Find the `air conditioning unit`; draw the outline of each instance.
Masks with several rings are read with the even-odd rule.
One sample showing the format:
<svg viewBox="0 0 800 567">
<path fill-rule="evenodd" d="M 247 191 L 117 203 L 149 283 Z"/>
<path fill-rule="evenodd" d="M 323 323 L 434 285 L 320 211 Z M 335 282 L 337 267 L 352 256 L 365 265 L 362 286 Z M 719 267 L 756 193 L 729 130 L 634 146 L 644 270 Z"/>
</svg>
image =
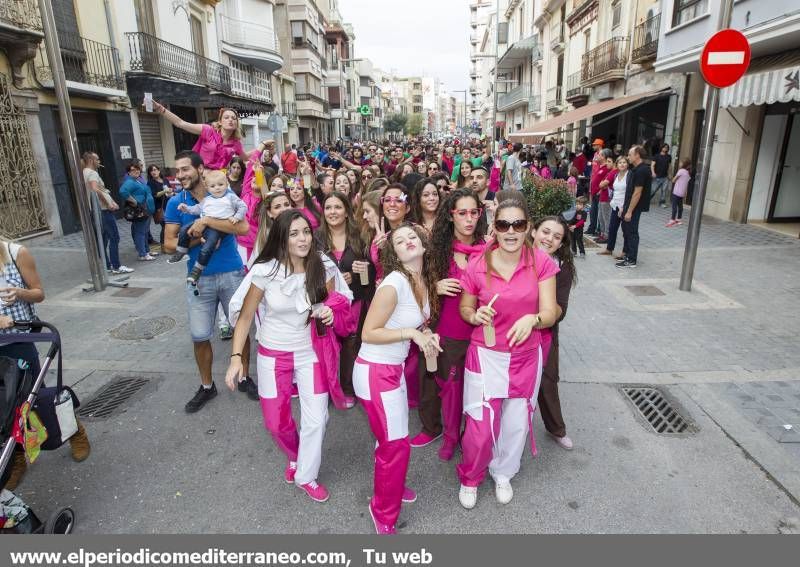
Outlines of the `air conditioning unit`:
<svg viewBox="0 0 800 567">
<path fill-rule="evenodd" d="M 613 98 L 613 96 L 610 83 L 606 83 L 601 85 L 595 86 L 593 91 L 594 95 L 597 100 L 607 100 Z"/>
</svg>

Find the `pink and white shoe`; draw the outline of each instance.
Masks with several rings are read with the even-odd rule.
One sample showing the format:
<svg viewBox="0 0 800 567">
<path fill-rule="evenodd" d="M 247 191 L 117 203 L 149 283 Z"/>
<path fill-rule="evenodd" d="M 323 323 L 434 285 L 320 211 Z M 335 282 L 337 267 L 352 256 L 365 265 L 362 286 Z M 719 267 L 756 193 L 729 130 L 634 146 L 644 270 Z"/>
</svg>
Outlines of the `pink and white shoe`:
<svg viewBox="0 0 800 567">
<path fill-rule="evenodd" d="M 291 394 L 291 398 L 295 399 L 299 398 L 299 391 L 296 383 L 293 383 L 292 386 Z"/>
<path fill-rule="evenodd" d="M 369 510 L 377 535 L 396 535 L 397 533 L 395 525 L 385 524 L 381 523 L 376 520 L 374 512 L 371 503 L 368 506 Z"/>
<path fill-rule="evenodd" d="M 354 397 L 350 396 L 345 396 L 345 407 L 348 409 L 352 409 L 356 404 L 356 400 Z"/>
<path fill-rule="evenodd" d="M 572 440 L 568 436 L 558 437 L 554 435 L 550 434 L 550 435 L 559 446 L 566 450 L 573 450 L 573 444 Z"/>
<path fill-rule="evenodd" d="M 294 461 L 289 461 L 285 469 L 284 473 L 284 477 L 285 481 L 289 484 L 293 484 L 297 468 L 297 463 Z"/>
<path fill-rule="evenodd" d="M 426 446 L 432 443 L 441 437 L 443 435 L 441 434 L 434 436 L 432 436 L 427 433 L 423 431 L 410 440 L 410 447 L 418 448 Z"/>
<path fill-rule="evenodd" d="M 457 444 L 445 440 L 442 444 L 438 452 L 438 456 L 440 460 L 445 461 L 449 461 L 453 458 L 455 451 L 457 447 Z"/>
<path fill-rule="evenodd" d="M 679 223 L 675 220 L 669 220 L 665 225 L 665 227 L 670 227 L 674 226 Z"/>
<path fill-rule="evenodd" d="M 682 220 L 676 220 L 675 223 L 675 225 L 681 225 L 683 224 Z"/>
<path fill-rule="evenodd" d="M 417 493 L 413 490 L 405 486 L 402 497 L 402 503 L 414 503 L 417 499 Z"/>
<path fill-rule="evenodd" d="M 330 495 L 326 487 L 315 480 L 305 484 L 297 485 L 313 500 L 322 503 L 327 501 Z"/>
</svg>

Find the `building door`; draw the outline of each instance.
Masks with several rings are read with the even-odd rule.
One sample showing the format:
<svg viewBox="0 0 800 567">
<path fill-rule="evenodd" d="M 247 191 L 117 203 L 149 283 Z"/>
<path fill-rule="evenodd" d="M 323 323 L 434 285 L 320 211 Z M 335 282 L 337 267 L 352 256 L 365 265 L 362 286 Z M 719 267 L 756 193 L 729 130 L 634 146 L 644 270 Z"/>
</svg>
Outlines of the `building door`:
<svg viewBox="0 0 800 567">
<path fill-rule="evenodd" d="M 10 90 L 6 75 L 0 73 L 0 233 L 4 238 L 15 239 L 49 229 L 37 175 L 37 167 L 43 166 L 35 161 L 25 111 L 16 105 L 10 95 Z"/>
<path fill-rule="evenodd" d="M 795 222 L 800 221 L 800 122 L 797 118 L 797 114 L 789 114 L 787 126 L 780 160 L 768 216 L 768 222 Z"/>
<path fill-rule="evenodd" d="M 694 122 L 694 130 L 692 138 L 692 146 L 691 161 L 693 174 L 691 176 L 687 189 L 686 204 L 691 205 L 696 180 L 699 175 L 699 169 L 701 164 L 698 162 L 702 136 L 705 112 L 703 108 L 695 111 Z"/>
<path fill-rule="evenodd" d="M 178 128 L 172 127 L 173 132 L 176 152 L 192 149 L 198 138 L 199 137 Z M 170 111 L 189 123 L 198 123 L 198 117 L 195 108 L 176 105 L 170 105 Z"/>
</svg>

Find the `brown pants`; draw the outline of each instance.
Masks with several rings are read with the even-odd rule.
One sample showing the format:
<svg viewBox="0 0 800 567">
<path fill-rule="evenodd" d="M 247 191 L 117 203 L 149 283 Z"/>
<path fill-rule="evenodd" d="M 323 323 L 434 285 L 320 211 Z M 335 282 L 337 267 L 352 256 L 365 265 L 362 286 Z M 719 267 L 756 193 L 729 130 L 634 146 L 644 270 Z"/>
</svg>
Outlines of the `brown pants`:
<svg viewBox="0 0 800 567">
<path fill-rule="evenodd" d="M 449 441 L 457 443 L 461 435 L 461 416 L 463 412 L 463 385 L 464 363 L 469 342 L 442 337 L 441 344 L 443 351 L 439 354 L 437 362 L 438 372 L 423 372 L 419 413 L 424 432 L 436 437 L 443 432 Z"/>
<path fill-rule="evenodd" d="M 558 342 L 558 333 L 555 329 L 547 364 L 543 370 L 542 379 L 538 395 L 537 401 L 546 430 L 556 437 L 563 437 L 567 434 L 561 410 L 558 388 L 559 377 Z"/>
<path fill-rule="evenodd" d="M 363 300 L 359 317 L 358 327 L 356 333 L 340 340 L 341 345 L 339 374 L 340 378 L 340 382 L 344 395 L 350 397 L 355 397 L 353 385 L 353 370 L 354 364 L 361 346 L 361 333 L 363 328 L 363 324 L 367 313 L 369 304 L 366 300 Z"/>
</svg>

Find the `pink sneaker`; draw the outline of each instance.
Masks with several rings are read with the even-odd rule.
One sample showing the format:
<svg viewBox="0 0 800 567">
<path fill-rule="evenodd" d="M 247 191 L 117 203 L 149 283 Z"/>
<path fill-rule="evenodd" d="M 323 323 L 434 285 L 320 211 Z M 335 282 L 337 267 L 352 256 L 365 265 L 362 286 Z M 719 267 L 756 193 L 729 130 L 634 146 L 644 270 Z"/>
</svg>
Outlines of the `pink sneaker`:
<svg viewBox="0 0 800 567">
<path fill-rule="evenodd" d="M 325 486 L 314 481 L 299 486 L 311 499 L 317 502 L 326 502 L 329 498 L 329 493 Z"/>
<path fill-rule="evenodd" d="M 348 409 L 354 408 L 356 404 L 356 400 L 354 397 L 350 396 L 345 396 L 345 407 Z"/>
<path fill-rule="evenodd" d="M 291 397 L 292 398 L 294 399 L 299 398 L 299 391 L 296 383 L 292 384 Z"/>
<path fill-rule="evenodd" d="M 679 223 L 675 220 L 669 220 L 665 225 L 665 227 L 670 227 L 674 226 Z"/>
<path fill-rule="evenodd" d="M 293 461 L 289 461 L 285 469 L 284 474 L 284 478 L 287 483 L 293 484 L 297 468 L 297 463 Z"/>
<path fill-rule="evenodd" d="M 415 491 L 405 486 L 402 497 L 402 503 L 414 503 L 417 499 L 417 495 Z"/>
<path fill-rule="evenodd" d="M 445 461 L 449 461 L 453 458 L 457 445 L 457 444 L 445 440 L 442 444 L 438 452 L 438 456 L 440 460 Z"/>
<path fill-rule="evenodd" d="M 423 431 L 416 435 L 410 442 L 410 446 L 417 448 L 426 446 L 432 443 L 442 436 L 442 434 L 432 436 Z"/>
<path fill-rule="evenodd" d="M 371 517 L 377 534 L 380 535 L 396 535 L 397 533 L 396 529 L 394 525 L 384 524 L 377 521 L 374 514 L 371 503 L 368 506 Z"/>
</svg>

